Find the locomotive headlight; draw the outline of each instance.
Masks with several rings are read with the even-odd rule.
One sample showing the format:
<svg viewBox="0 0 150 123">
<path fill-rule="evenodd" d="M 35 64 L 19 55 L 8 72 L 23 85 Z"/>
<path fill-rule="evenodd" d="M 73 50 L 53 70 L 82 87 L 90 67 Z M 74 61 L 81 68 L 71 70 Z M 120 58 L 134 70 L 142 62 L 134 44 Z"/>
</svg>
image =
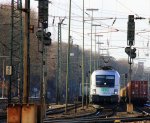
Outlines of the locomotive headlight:
<svg viewBox="0 0 150 123">
<path fill-rule="evenodd" d="M 118 94 L 118 89 L 114 89 L 114 94 Z"/>
<path fill-rule="evenodd" d="M 93 91 L 93 94 L 96 94 L 96 89 L 91 90 Z"/>
</svg>

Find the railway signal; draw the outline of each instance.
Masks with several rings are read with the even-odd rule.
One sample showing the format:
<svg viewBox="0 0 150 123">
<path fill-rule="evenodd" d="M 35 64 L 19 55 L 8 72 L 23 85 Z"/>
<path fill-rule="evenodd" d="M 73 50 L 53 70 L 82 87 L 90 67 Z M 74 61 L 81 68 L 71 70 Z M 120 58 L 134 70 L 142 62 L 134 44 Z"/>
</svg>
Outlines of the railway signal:
<svg viewBox="0 0 150 123">
<path fill-rule="evenodd" d="M 46 32 L 48 33 L 44 32 L 46 31 L 38 30 L 36 33 L 37 38 L 41 41 L 43 41 L 43 43 L 46 47 L 47 46 L 51 45 L 51 39 L 52 41 L 51 36 L 51 32 Z"/>
<path fill-rule="evenodd" d="M 130 47 L 126 47 L 125 50 L 125 51 L 129 56 L 129 57 L 133 59 L 136 58 L 136 55 L 135 51 L 136 53 L 136 48 L 131 49 Z"/>
<path fill-rule="evenodd" d="M 134 15 L 129 15 L 128 19 L 128 23 L 127 34 L 127 45 L 131 46 L 134 45 L 135 32 L 135 28 Z"/>
<path fill-rule="evenodd" d="M 131 59 L 136 58 L 136 54 L 135 51 L 136 53 L 136 48 L 132 48 L 134 49 L 131 49 L 131 56 L 129 57 L 133 58 Z"/>
<path fill-rule="evenodd" d="M 48 0 L 39 0 L 39 7 L 38 12 L 39 18 L 39 22 L 43 23 L 44 22 L 48 21 Z"/>
<path fill-rule="evenodd" d="M 127 47 L 126 46 L 125 51 L 128 55 L 129 57 L 133 59 L 136 58 L 136 54 L 135 51 L 136 53 L 136 48 L 131 49 L 131 47 Z"/>
<path fill-rule="evenodd" d="M 128 45 L 130 46 L 125 48 L 125 52 L 127 53 L 128 57 L 128 62 L 130 66 L 129 73 L 130 77 L 129 75 L 129 79 L 131 82 L 131 76 L 132 72 L 131 65 L 133 61 L 133 60 L 136 56 L 136 52 L 135 54 L 136 50 L 136 48 L 132 48 L 132 45 L 134 45 L 135 29 L 134 15 L 129 15 L 128 20 L 127 36 L 127 45 Z M 131 98 L 129 95 L 129 103 L 127 105 L 127 112 L 132 112 L 133 110 L 133 106 L 131 102 Z"/>
<path fill-rule="evenodd" d="M 43 42 L 45 46 L 47 46 L 51 45 L 51 39 L 52 41 L 51 37 L 51 33 L 49 32 L 48 32 L 44 35 L 44 38 Z"/>
</svg>

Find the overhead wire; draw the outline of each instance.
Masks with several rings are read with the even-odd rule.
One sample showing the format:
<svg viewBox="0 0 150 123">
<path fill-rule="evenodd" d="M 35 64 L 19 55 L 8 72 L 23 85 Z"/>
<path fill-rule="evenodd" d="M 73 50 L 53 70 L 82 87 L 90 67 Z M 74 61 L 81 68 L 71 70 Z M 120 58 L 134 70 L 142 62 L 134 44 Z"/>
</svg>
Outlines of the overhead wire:
<svg viewBox="0 0 150 123">
<path fill-rule="evenodd" d="M 109 25 L 103 22 L 101 22 L 99 21 L 98 23 L 100 23 L 101 25 L 104 26 L 105 28 L 114 28 L 114 27 L 112 27 L 113 26 L 113 24 L 112 25 Z M 73 15 L 75 14 L 75 15 L 77 15 L 76 17 L 74 16 L 75 18 L 77 18 L 77 17 L 82 18 L 82 16 L 78 15 L 76 13 L 72 13 Z M 73 3 L 76 6 L 82 11 L 81 7 L 74 2 Z M 72 19 L 73 21 L 76 21 L 76 22 L 83 22 L 77 19 Z M 64 11 L 68 11 L 69 10 L 63 9 L 63 8 L 59 7 L 62 10 L 63 9 Z M 131 12 L 132 11 L 133 12 L 132 10 L 129 9 L 130 9 L 124 6 L 127 9 Z M 115 19 L 127 19 L 127 18 L 115 18 Z M 125 31 L 119 29 L 120 32 L 124 32 L 126 33 Z M 77 34 L 80 34 L 79 32 L 75 31 Z M 73 29 L 77 29 L 78 28 L 72 27 Z M 100 19 L 95 17 L 95 21 L 96 19 Z M 114 19 L 114 18 L 108 18 L 108 19 Z M 58 8 L 57 6 L 54 5 L 55 7 Z M 90 24 L 90 23 L 86 22 L 87 24 Z M 112 33 L 112 32 L 108 32 L 108 33 Z M 120 4 L 120 1 L 119 1 L 119 4 Z M 66 19 L 69 19 L 66 17 Z M 53 17 L 55 17 L 54 15 Z M 100 18 L 101 20 L 102 18 Z M 121 3 L 121 4 L 123 4 Z M 137 14 L 135 13 L 135 14 Z M 51 15 L 50 15 L 52 17 Z M 106 19 L 107 20 L 107 18 Z M 117 0 L 118 1 L 118 0 Z M 89 2 L 90 2 L 90 1 Z M 58 5 L 58 4 L 57 4 Z M 123 5 L 122 5 L 123 6 Z M 75 26 L 75 25 L 74 25 Z M 51 27 L 51 26 L 50 26 Z M 106 26 L 106 27 L 105 26 Z"/>
<path fill-rule="evenodd" d="M 134 12 L 126 6 L 121 2 L 118 0 L 116 0 L 119 4 L 128 10 L 132 13 L 134 13 L 134 16 L 135 14 L 138 18 L 140 16 L 138 14 Z"/>
<path fill-rule="evenodd" d="M 76 19 L 72 19 L 73 21 L 82 22 L 82 21 Z M 78 7 L 82 12 L 82 10 L 77 4 L 73 3 L 77 6 L 78 6 Z M 107 26 L 109 27 L 108 24 Z M 124 19 L 126 19 L 125 17 Z M 60 9 L 61 9 L 61 8 L 60 7 Z M 65 11 L 66 11 L 66 10 L 65 9 Z M 79 17 L 80 17 L 80 16 L 79 15 Z M 117 19 L 118 19 L 118 18 L 117 17 Z"/>
</svg>

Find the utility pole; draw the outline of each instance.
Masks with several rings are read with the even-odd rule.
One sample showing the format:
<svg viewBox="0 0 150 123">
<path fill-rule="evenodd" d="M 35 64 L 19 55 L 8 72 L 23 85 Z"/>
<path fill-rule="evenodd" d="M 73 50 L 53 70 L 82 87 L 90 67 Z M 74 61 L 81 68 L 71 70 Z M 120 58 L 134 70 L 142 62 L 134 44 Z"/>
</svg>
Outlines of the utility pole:
<svg viewBox="0 0 150 123">
<path fill-rule="evenodd" d="M 71 38 L 70 34 L 71 22 L 71 0 L 70 0 L 69 5 L 69 20 L 68 33 L 68 48 L 67 61 L 67 67 L 66 80 L 66 95 L 65 104 L 66 102 L 65 109 L 65 113 L 67 113 L 68 97 L 68 86 L 69 80 L 69 76 L 70 70 L 69 72 L 70 60 L 70 36 Z"/>
<path fill-rule="evenodd" d="M 45 56 L 46 58 L 45 54 L 46 56 L 46 49 L 44 45 L 44 41 L 43 38 L 44 38 L 43 36 L 41 42 L 42 40 L 42 74 L 41 89 L 41 117 L 42 123 L 43 123 L 43 119 L 45 118 L 45 111 L 46 113 L 45 109 L 46 111 L 45 102 L 46 94 L 46 90 L 45 87 L 46 89 L 45 83 L 46 85 L 45 76 L 45 71 L 46 65 L 46 61 Z M 44 34 L 44 29 L 43 25 L 44 27 L 43 22 L 41 26 L 42 26 L 42 31 Z"/>
<path fill-rule="evenodd" d="M 75 79 L 76 83 L 75 87 L 76 85 L 76 89 L 75 93 L 77 94 L 75 94 L 77 98 L 79 90 L 79 77 L 76 77 Z M 80 53 L 79 49 L 79 45 L 76 45 L 77 49 L 76 47 L 77 60 L 76 65 L 77 68 L 79 67 L 79 58 L 80 54 L 78 53 Z M 78 76 L 79 73 L 79 69 L 77 69 L 75 71 Z"/>
<path fill-rule="evenodd" d="M 61 20 L 58 24 L 58 40 L 57 51 L 58 49 L 57 54 L 57 77 L 56 82 L 57 80 L 56 85 L 56 102 L 57 104 L 60 103 L 60 90 L 61 92 L 60 88 L 61 84 L 60 86 L 61 82 L 61 76 L 62 66 L 61 68 L 62 60 L 62 45 L 61 30 L 61 24 L 62 26 L 64 19 L 65 21 L 65 18 Z"/>
<path fill-rule="evenodd" d="M 89 78 L 91 77 L 92 71 L 92 29 L 93 25 L 92 27 L 93 23 L 93 11 L 98 11 L 98 9 L 97 9 L 89 8 L 91 9 L 86 9 L 87 11 L 91 11 L 92 12 L 91 23 L 91 45 L 90 58 L 90 71 Z M 89 89 L 90 87 L 90 79 L 89 80 Z M 90 97 L 89 96 L 89 98 L 90 98 Z M 89 100 L 90 102 L 90 99 Z"/>
<path fill-rule="evenodd" d="M 85 75 L 84 62 L 84 0 L 83 1 L 83 42 L 82 55 L 82 108 L 84 108 L 84 89 L 85 79 L 84 81 L 85 77 L 84 75 Z"/>
<path fill-rule="evenodd" d="M 38 2 L 39 7 L 37 8 L 39 8 L 38 15 L 38 25 L 40 28 L 36 33 L 37 38 L 41 41 L 42 48 L 40 52 L 42 53 L 42 58 L 41 73 L 42 77 L 41 82 L 40 92 L 41 104 L 41 121 L 39 122 L 43 123 L 43 119 L 45 118 L 46 114 L 46 91 L 47 87 L 46 86 L 47 82 L 46 79 L 47 73 L 46 64 L 47 66 L 46 62 L 47 48 L 44 46 L 50 46 L 51 44 L 51 34 L 50 32 L 46 32 L 46 30 L 48 27 L 48 10 L 49 6 L 48 8 L 49 3 L 51 3 L 50 1 L 46 0 L 39 0 L 39 4 Z"/>
<path fill-rule="evenodd" d="M 94 61 L 94 69 L 95 71 L 97 67 L 96 66 L 96 26 L 98 25 L 95 25 L 95 54 L 94 58 L 95 56 Z M 94 26 L 94 25 L 93 24 L 93 26 Z"/>
<path fill-rule="evenodd" d="M 58 26 L 58 37 L 57 52 L 57 74 L 56 78 L 57 76 L 56 81 L 56 104 L 58 104 L 60 100 L 60 84 L 59 86 L 61 79 L 61 67 L 60 69 L 61 65 L 60 67 L 61 63 L 61 47 L 62 49 L 61 44 L 61 24 L 59 21 Z"/>
<path fill-rule="evenodd" d="M 99 59 L 101 54 L 100 49 L 101 51 L 100 47 L 101 49 L 101 44 L 105 44 L 102 42 L 101 43 L 99 39 L 101 38 L 99 37 L 103 37 L 103 35 L 96 35 L 97 38 L 98 36 L 98 43 L 97 41 L 98 47 L 98 55 L 97 66 L 97 70 L 100 65 Z"/>
<path fill-rule="evenodd" d="M 5 88 L 4 89 L 5 82 L 4 69 L 5 63 L 5 59 L 3 59 L 3 68 L 2 81 L 2 98 L 4 98 L 4 93 L 5 91 L 4 92 Z"/>
<path fill-rule="evenodd" d="M 92 72 L 92 35 L 93 31 L 92 33 L 93 21 L 93 13 L 94 11 L 98 11 L 98 9 L 90 8 L 91 9 L 86 9 L 87 11 L 91 11 L 92 12 L 91 21 L 91 46 L 90 59 L 90 76 Z"/>
<path fill-rule="evenodd" d="M 148 70 L 148 96 L 149 94 L 148 98 L 150 101 L 150 74 Z"/>
<path fill-rule="evenodd" d="M 95 26 L 95 50 L 94 63 L 94 69 L 95 71 L 97 67 L 96 66 L 96 27 L 98 26 L 102 26 L 100 25 L 94 24 L 91 26 Z"/>
<path fill-rule="evenodd" d="M 2 98 L 4 98 L 5 92 L 5 87 L 4 89 L 5 85 L 5 68 L 6 60 L 7 59 L 3 58 L 2 63 L 3 64 L 2 71 L 3 69 L 2 76 Z M 3 56 L 5 56 L 5 48 L 6 47 L 2 46 L 3 48 L 2 47 Z"/>
<path fill-rule="evenodd" d="M 135 37 L 135 28 L 134 15 L 130 15 L 128 16 L 128 20 L 127 35 L 127 45 L 128 45 L 130 46 L 125 48 L 125 52 L 127 53 L 128 57 L 128 62 L 130 67 L 129 70 L 129 77 L 130 83 L 129 83 L 131 86 L 131 79 L 132 71 L 131 66 L 133 62 L 133 60 L 136 56 L 136 52 L 135 54 L 136 48 L 132 48 L 132 47 L 135 43 L 134 39 Z M 132 112 L 133 110 L 133 104 L 131 102 L 131 96 L 128 92 L 129 102 L 127 105 L 127 112 Z M 129 87 L 129 92 L 131 91 L 131 87 Z"/>
<path fill-rule="evenodd" d="M 10 54 L 10 61 L 9 65 L 10 66 L 6 65 L 6 68 L 10 68 L 8 70 L 9 72 L 7 73 L 6 71 L 6 75 L 9 76 L 9 80 L 8 95 L 8 104 L 13 103 L 12 100 L 12 89 L 14 89 L 18 90 L 18 84 L 15 83 L 18 81 L 18 74 L 20 74 L 20 84 L 21 86 L 19 87 L 21 94 L 22 94 L 23 89 L 22 85 L 23 79 L 23 38 L 22 33 L 23 35 L 22 26 L 22 0 L 11 0 L 11 39 L 9 44 Z M 23 95 L 19 95 L 21 96 L 20 98 L 17 98 L 20 103 L 22 103 L 22 96 Z M 7 72 L 7 69 L 6 70 Z"/>
<path fill-rule="evenodd" d="M 24 24 L 24 34 L 23 49 L 23 65 L 24 67 L 23 72 L 24 70 L 23 74 L 24 72 L 23 77 L 23 103 L 27 104 L 28 103 L 29 91 L 29 72 L 30 74 L 29 69 L 30 69 L 29 64 L 30 66 L 29 59 L 30 61 L 29 56 L 29 44 L 30 40 L 29 42 L 30 38 L 29 28 L 30 22 L 30 0 L 25 0 L 25 8 L 24 13 L 25 11 Z"/>
</svg>

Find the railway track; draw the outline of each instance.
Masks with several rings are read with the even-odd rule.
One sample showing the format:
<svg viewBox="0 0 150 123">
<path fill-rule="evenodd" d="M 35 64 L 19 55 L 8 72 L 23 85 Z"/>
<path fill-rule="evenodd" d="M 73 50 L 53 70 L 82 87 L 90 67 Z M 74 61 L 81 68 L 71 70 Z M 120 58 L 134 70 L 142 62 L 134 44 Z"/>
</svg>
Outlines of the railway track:
<svg viewBox="0 0 150 123">
<path fill-rule="evenodd" d="M 67 116 L 63 116 L 58 118 L 47 117 L 44 121 L 44 123 L 59 122 L 78 122 L 82 121 L 85 122 L 90 121 L 95 119 L 104 118 L 110 117 L 114 115 L 115 114 L 115 110 L 113 109 L 108 109 L 110 108 L 104 109 L 106 108 L 102 108 L 98 110 L 94 111 L 96 112 L 87 113 L 89 114 L 84 114 L 69 116 L 65 115 Z"/>
<path fill-rule="evenodd" d="M 115 106 L 115 108 L 102 108 L 96 111 L 97 112 L 92 112 L 90 113 L 85 115 L 83 114 L 75 116 L 67 116 L 67 115 L 63 117 L 55 118 L 50 117 L 45 118 L 44 123 L 80 123 L 78 122 L 83 123 L 114 123 L 116 121 L 123 122 L 121 123 L 126 122 L 145 121 L 150 121 L 150 119 L 149 115 L 144 115 L 146 114 L 138 116 L 137 115 L 135 116 L 125 116 L 117 117 L 113 117 L 111 116 L 115 116 L 117 111 L 118 111 L 118 107 Z M 148 111 L 150 110 L 146 108 L 143 108 L 142 111 L 148 110 Z"/>
<path fill-rule="evenodd" d="M 144 115 L 133 117 L 128 117 L 124 116 L 120 117 L 111 117 L 116 115 L 116 111 L 118 111 L 117 107 L 113 108 L 101 108 L 98 110 L 97 111 L 85 114 L 75 115 L 68 114 L 64 114 L 64 108 L 66 107 L 60 107 L 62 108 L 58 108 L 49 110 L 47 110 L 52 112 L 47 115 L 50 117 L 45 118 L 44 123 L 80 123 L 111 123 L 115 122 L 117 120 L 121 122 L 127 122 L 142 121 L 146 121 L 144 120 L 150 121 L 150 117 L 148 113 L 150 112 L 150 109 L 147 107 L 138 107 L 139 112 L 140 112 Z M 5 123 L 6 122 L 2 120 L 5 119 L 6 119 L 6 114 L 1 114 L 0 117 L 0 121 L 1 123 Z M 74 105 L 70 105 L 68 109 L 69 109 L 68 111 L 74 110 Z M 61 114 L 61 117 L 51 117 L 51 115 L 56 116 L 54 115 Z M 80 103 L 79 106 L 80 108 Z M 144 112 L 146 113 L 143 113 Z"/>
<path fill-rule="evenodd" d="M 150 119 L 150 117 L 149 116 L 133 117 L 124 117 L 116 118 L 108 117 L 104 117 L 100 115 L 99 116 L 91 115 L 92 116 L 85 117 L 75 118 L 77 117 L 73 118 L 69 118 L 53 119 L 46 119 L 45 118 L 44 123 L 114 123 L 116 120 L 120 122 L 127 122 L 142 121 L 149 121 Z"/>
<path fill-rule="evenodd" d="M 150 116 L 150 107 L 135 107 L 136 111 L 137 111 L 143 114 L 143 115 Z"/>
<path fill-rule="evenodd" d="M 62 107 L 53 109 L 49 109 L 46 111 L 46 115 L 59 114 L 66 112 L 65 111 L 65 106 Z M 68 111 L 78 108 L 82 106 L 81 103 L 76 103 L 78 104 L 74 104 L 67 106 L 67 111 Z"/>
</svg>

